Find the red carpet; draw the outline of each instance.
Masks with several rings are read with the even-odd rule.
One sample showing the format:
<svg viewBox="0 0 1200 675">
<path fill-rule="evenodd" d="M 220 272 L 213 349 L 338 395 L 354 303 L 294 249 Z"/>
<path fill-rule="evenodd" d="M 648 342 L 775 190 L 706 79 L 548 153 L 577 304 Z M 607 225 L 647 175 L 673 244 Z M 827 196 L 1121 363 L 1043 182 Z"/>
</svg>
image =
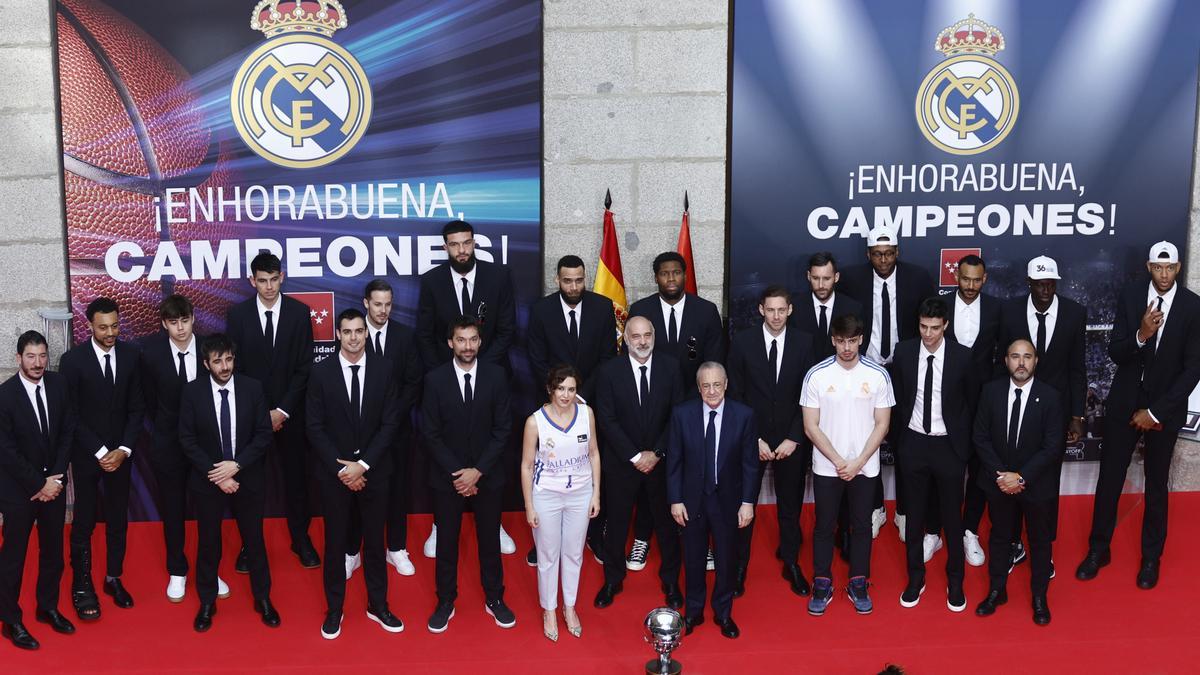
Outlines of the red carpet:
<svg viewBox="0 0 1200 675">
<path fill-rule="evenodd" d="M 951 614 L 944 603 L 944 550 L 929 565 L 927 592 L 918 608 L 903 610 L 897 602 L 903 585 L 903 551 L 890 520 L 876 541 L 872 562 L 874 614 L 858 617 L 840 593 L 824 617 L 812 618 L 780 577 L 773 551 L 777 541 L 773 507 L 763 507 L 746 596 L 734 602 L 734 616 L 744 633 L 738 641 L 722 638 L 710 618 L 675 652 L 688 673 L 788 672 L 875 673 L 890 661 L 913 673 L 1112 672 L 1195 673 L 1200 656 L 1195 610 L 1200 599 L 1200 577 L 1192 569 L 1200 551 L 1200 493 L 1173 494 L 1171 535 L 1158 589 L 1146 593 L 1135 587 L 1141 507 L 1140 494 L 1124 497 L 1112 564 L 1092 583 L 1074 580 L 1074 568 L 1085 551 L 1091 497 L 1064 497 L 1056 556 L 1059 576 L 1050 586 L 1051 626 L 1035 627 L 1030 618 L 1027 563 L 1014 572 L 1009 584 L 1010 603 L 983 620 L 971 613 L 987 587 L 985 568 L 967 568 L 968 612 Z M 232 572 L 238 535 L 228 520 L 222 575 L 232 586 L 233 597 L 219 602 L 213 630 L 200 636 L 190 626 L 198 605 L 189 577 L 188 598 L 177 606 L 166 601 L 160 529 L 155 523 L 130 527 L 130 558 L 124 580 L 138 604 L 122 611 L 101 595 L 103 618 L 70 636 L 60 636 L 33 620 L 33 557 L 29 562 L 23 601 L 27 626 L 42 643 L 40 652 L 26 653 L 0 641 L 0 672 L 165 672 L 295 670 L 322 672 L 366 666 L 388 667 L 398 672 L 527 673 L 635 673 L 652 654 L 642 639 L 641 620 L 661 602 L 653 559 L 645 571 L 631 574 L 613 606 L 601 612 L 590 605 L 601 578 L 601 568 L 588 556 L 578 605 L 585 632 L 578 641 L 561 628 L 557 645 L 542 637 L 534 571 L 523 562 L 531 538 L 520 513 L 506 514 L 506 527 L 518 542 L 518 555 L 505 556 L 506 600 L 518 616 L 518 627 L 503 631 L 485 614 L 475 564 L 463 565 L 456 615 L 445 635 L 430 635 L 424 625 L 434 605 L 433 561 L 419 555 L 430 517 L 416 517 L 410 536 L 418 575 L 404 579 L 389 568 L 390 606 L 406 625 L 404 634 L 387 634 L 365 617 L 365 591 L 360 570 L 350 584 L 341 639 L 326 642 L 318 635 L 324 609 L 319 570 L 302 570 L 290 552 L 282 520 L 268 523 L 275 603 L 282 615 L 282 628 L 270 630 L 252 613 L 248 578 Z M 811 509 L 807 505 L 802 567 L 811 575 Z M 473 536 L 464 530 L 463 560 L 474 560 Z M 60 608 L 71 617 L 67 571 Z M 96 559 L 102 560 L 103 536 L 96 536 Z M 836 583 L 844 585 L 845 568 L 839 563 Z"/>
</svg>

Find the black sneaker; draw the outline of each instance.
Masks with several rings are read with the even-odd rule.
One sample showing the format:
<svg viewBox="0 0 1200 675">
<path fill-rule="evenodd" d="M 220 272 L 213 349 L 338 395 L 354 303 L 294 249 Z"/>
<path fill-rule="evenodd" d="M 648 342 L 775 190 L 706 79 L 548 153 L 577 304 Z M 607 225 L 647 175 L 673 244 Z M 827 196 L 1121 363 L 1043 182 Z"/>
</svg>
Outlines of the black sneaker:
<svg viewBox="0 0 1200 675">
<path fill-rule="evenodd" d="M 537 567 L 538 563 L 537 553 L 536 548 L 532 548 L 529 552 L 526 557 L 526 565 L 533 567 Z"/>
<path fill-rule="evenodd" d="M 947 590 L 947 606 L 950 611 L 958 613 L 966 610 L 966 600 L 962 585 L 961 583 L 950 585 Z"/>
<path fill-rule="evenodd" d="M 1026 551 L 1022 543 L 1016 542 L 1011 545 L 1010 556 L 1010 564 L 1009 573 L 1011 574 L 1015 566 L 1025 561 L 1027 557 Z"/>
<path fill-rule="evenodd" d="M 919 587 L 909 584 L 901 595 L 900 601 L 900 605 L 905 608 L 911 608 L 915 607 L 919 604 L 920 598 L 926 588 L 926 586 L 923 581 Z"/>
<path fill-rule="evenodd" d="M 427 626 L 429 631 L 435 634 L 445 632 L 449 622 L 455 613 L 453 602 L 439 602 L 429 620 Z"/>
<path fill-rule="evenodd" d="M 343 618 L 343 613 L 340 611 L 334 611 L 332 610 L 327 612 L 326 617 L 321 629 L 321 634 L 324 639 L 331 640 L 338 638 L 340 634 L 340 628 Z"/>
<path fill-rule="evenodd" d="M 486 602 L 485 607 L 488 614 L 494 618 L 496 625 L 502 628 L 510 628 L 516 625 L 515 615 L 505 604 L 501 599 Z"/>
<path fill-rule="evenodd" d="M 371 620 L 377 623 L 386 631 L 392 633 L 398 633 L 403 632 L 404 628 L 403 624 L 400 619 L 391 613 L 386 607 L 380 608 L 369 608 L 367 610 L 367 617 Z"/>
<path fill-rule="evenodd" d="M 645 568 L 648 549 L 648 541 L 634 539 L 631 549 L 626 561 L 626 569 L 632 571 L 639 571 Z"/>
</svg>

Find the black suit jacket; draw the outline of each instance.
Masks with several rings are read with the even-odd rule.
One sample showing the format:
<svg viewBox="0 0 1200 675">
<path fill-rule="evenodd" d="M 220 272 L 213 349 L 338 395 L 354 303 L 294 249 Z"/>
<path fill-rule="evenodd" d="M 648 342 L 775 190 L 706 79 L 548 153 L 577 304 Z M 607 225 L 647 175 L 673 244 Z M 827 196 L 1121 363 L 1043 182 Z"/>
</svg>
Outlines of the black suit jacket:
<svg viewBox="0 0 1200 675">
<path fill-rule="evenodd" d="M 997 356 L 997 350 L 1004 348 L 998 346 L 1001 312 L 1001 301 L 993 296 L 981 292 L 975 302 L 979 303 L 980 319 L 979 333 L 971 347 L 972 362 L 976 375 L 976 387 L 980 387 L 995 375 L 996 364 L 1003 360 L 1003 356 Z M 948 324 L 945 335 L 947 339 L 961 344 L 954 321 L 955 295 L 945 297 L 948 308 Z"/>
<path fill-rule="evenodd" d="M 812 336 L 814 362 L 818 362 L 835 353 L 829 332 L 822 334 L 819 328 L 816 311 L 813 306 L 813 297 L 810 291 L 795 294 L 794 308 L 791 320 L 792 324 Z M 856 300 L 845 293 L 834 293 L 833 304 L 827 318 L 828 326 L 832 326 L 833 319 L 848 314 L 862 316 L 862 305 Z"/>
<path fill-rule="evenodd" d="M 760 486 L 756 428 L 753 411 L 749 407 L 726 398 L 717 446 L 717 498 L 724 514 L 732 516 L 743 503 L 756 504 Z M 683 402 L 672 411 L 666 460 L 667 470 L 666 484 L 669 504 L 682 503 L 691 514 L 700 514 L 705 490 L 705 464 L 711 460 L 705 449 L 705 421 L 709 408 L 701 399 Z"/>
<path fill-rule="evenodd" d="M 896 309 L 898 332 L 897 341 L 918 337 L 918 307 L 923 300 L 936 294 L 936 290 L 931 278 L 925 269 L 907 262 L 897 261 L 893 275 L 896 275 L 895 296 L 890 298 L 890 302 Z M 864 323 L 864 331 L 861 352 L 866 353 L 875 327 L 871 325 L 874 299 L 873 290 L 874 269 L 868 264 L 849 267 L 841 272 L 838 288 L 861 303 L 861 317 Z"/>
<path fill-rule="evenodd" d="M 1085 414 L 1087 379 L 1085 356 L 1086 310 L 1079 304 L 1058 294 L 1058 309 L 1054 330 L 1045 354 L 1040 354 L 1035 375 L 1038 379 L 1055 388 L 1060 393 L 1063 414 L 1082 418 Z M 1035 338 L 1030 335 L 1026 314 L 1028 298 L 1028 294 L 1007 301 L 1002 305 L 997 354 L 997 371 L 1004 374 L 1004 353 L 1008 345 L 1015 339 L 1025 339 L 1035 342 Z"/>
<path fill-rule="evenodd" d="M 505 267 L 476 259 L 476 273 L 471 301 L 471 313 L 481 321 L 481 345 L 478 358 L 481 362 L 501 366 L 507 374 L 512 372 L 508 354 L 514 342 L 516 330 L 515 300 L 510 275 Z M 451 266 L 447 263 L 438 266 L 421 275 L 417 314 L 416 335 L 422 359 L 427 371 L 451 360 L 453 355 L 447 344 L 447 331 L 449 326 L 463 315 L 459 308 L 460 289 L 456 285 Z"/>
<path fill-rule="evenodd" d="M 122 446 L 134 449 L 142 427 L 145 403 L 141 388 L 140 351 L 131 344 L 118 341 L 114 348 L 116 355 L 115 387 L 105 379 L 89 337 L 85 342 L 69 350 L 60 360 L 60 371 L 66 380 L 74 412 L 77 417 L 74 438 L 74 454 L 94 461 L 94 454 L 104 446 L 110 451 Z"/>
<path fill-rule="evenodd" d="M 454 478 L 451 474 L 461 469 L 473 467 L 483 474 L 479 485 L 496 488 L 503 485 L 505 477 L 500 461 L 509 438 L 512 422 L 510 407 L 509 382 L 503 369 L 494 364 L 479 362 L 472 382 L 473 401 L 470 407 L 464 404 L 453 362 L 447 362 L 429 371 L 424 380 L 421 429 L 430 457 L 430 485 L 435 489 L 453 491 Z"/>
<path fill-rule="evenodd" d="M 302 414 L 307 381 L 312 364 L 313 352 L 313 340 L 309 307 L 302 302 L 281 294 L 273 317 L 275 333 L 274 350 L 268 347 L 258 313 L 257 301 L 254 297 L 230 307 L 227 314 L 227 334 L 237 346 L 236 370 L 257 380 L 262 384 L 269 411 L 279 408 L 293 418 Z"/>
<path fill-rule="evenodd" d="M 1001 494 L 995 480 L 997 471 L 1011 471 L 1020 474 L 1027 482 L 1022 496 L 1033 501 L 1053 498 L 1058 494 L 1060 477 L 1058 471 L 1059 461 L 1063 452 L 1064 416 L 1061 407 L 1061 397 L 1055 388 L 1035 377 L 1030 388 L 1026 393 L 1028 397 L 1020 426 L 1016 447 L 1010 450 L 1007 438 L 1010 410 L 1008 404 L 1009 378 L 996 379 L 984 386 L 974 424 L 973 442 L 980 459 L 979 486 L 990 493 Z"/>
<path fill-rule="evenodd" d="M 602 461 L 607 471 L 634 470 L 629 460 L 640 451 L 659 450 L 666 451 L 668 424 L 672 408 L 684 398 L 678 363 L 669 355 L 655 352 L 651 359 L 649 373 L 649 399 L 644 411 L 639 402 L 639 378 L 635 377 L 629 357 L 611 359 L 602 366 L 597 381 L 594 407 L 600 435 L 602 439 Z"/>
<path fill-rule="evenodd" d="M 1178 284 L 1166 324 L 1161 329 L 1161 339 L 1155 344 L 1156 334 L 1139 349 L 1136 335 L 1147 305 L 1148 281 L 1143 281 L 1127 286 L 1120 296 L 1108 351 L 1117 368 L 1106 404 L 1108 415 L 1125 424 L 1137 409 L 1147 407 L 1168 433 L 1176 433 L 1184 425 L 1189 397 L 1200 379 L 1200 297 Z M 1150 368 L 1145 368 L 1146 360 L 1150 360 Z"/>
<path fill-rule="evenodd" d="M 725 362 L 724 332 L 719 312 L 715 304 L 696 295 L 686 294 L 682 319 L 678 322 L 678 346 L 673 350 L 669 350 L 667 344 L 667 326 L 664 320 L 659 294 L 655 293 L 636 302 L 630 307 L 629 317 L 640 316 L 651 320 L 655 331 L 655 355 L 668 354 L 677 360 L 681 374 L 685 398 L 698 397 L 695 378 L 700 365 L 707 361 Z"/>
<path fill-rule="evenodd" d="M 146 413 L 153 425 L 150 461 L 153 466 L 160 470 L 177 470 L 188 466 L 188 461 L 181 451 L 178 423 L 183 387 L 178 377 L 178 360 L 174 357 L 169 338 L 165 332 L 159 332 L 149 337 L 143 345 L 142 360 L 142 384 Z M 208 374 L 201 357 L 202 336 L 195 335 L 196 347 L 184 358 L 195 365 L 196 379 L 207 378 Z"/>
<path fill-rule="evenodd" d="M 391 449 L 400 426 L 399 415 L 399 396 L 394 377 L 394 365 L 384 357 L 367 356 L 364 369 L 359 372 L 361 380 L 361 419 L 356 432 L 349 394 L 338 354 L 333 354 L 313 366 L 307 389 L 306 424 L 308 438 L 315 455 L 318 474 L 333 478 L 342 467 L 338 460 L 366 462 L 371 476 L 386 476 L 391 470 Z"/>
<path fill-rule="evenodd" d="M 194 490 L 219 492 L 220 488 L 208 480 L 207 474 L 215 464 L 222 461 L 219 413 L 213 394 L 211 377 L 206 370 L 204 376 L 199 376 L 183 388 L 179 416 L 179 438 L 185 456 L 194 470 L 189 474 L 189 484 Z M 251 377 L 235 373 L 232 379 L 234 387 L 234 406 L 232 422 L 235 428 L 234 460 L 242 467 L 233 478 L 246 488 L 265 489 L 266 453 L 272 442 L 272 432 L 268 406 L 260 383 Z"/>
<path fill-rule="evenodd" d="M 737 332 L 732 341 L 727 365 L 728 385 L 727 394 L 729 398 L 746 404 L 753 410 L 756 424 L 756 439 L 761 437 L 773 450 L 786 438 L 801 445 L 801 451 L 807 440 L 803 427 L 802 411 L 799 403 L 804 378 L 807 372 L 815 363 L 811 335 L 795 327 L 788 328 L 782 346 L 782 359 L 777 380 L 769 364 L 762 324 Z"/>
<path fill-rule="evenodd" d="M 419 399 L 424 368 L 416 344 L 414 332 L 408 327 L 390 318 L 387 324 L 383 356 L 394 366 L 393 376 L 398 396 L 398 415 L 401 433 L 407 430 L 412 426 L 412 411 Z M 375 355 L 374 343 L 368 338 L 367 350 L 368 356 Z"/>
<path fill-rule="evenodd" d="M 971 453 L 971 431 L 973 405 L 977 396 L 976 378 L 972 364 L 971 350 L 953 341 L 945 340 L 945 348 L 941 382 L 941 413 L 951 445 L 961 461 L 967 461 Z M 919 337 L 897 343 L 891 371 L 897 404 L 892 425 L 901 430 L 907 429 L 912 418 L 918 388 L 921 384 L 919 374 L 919 361 L 929 356 Z"/>
<path fill-rule="evenodd" d="M 567 323 L 564 318 L 560 293 L 556 291 L 536 301 L 531 308 L 528 326 L 527 349 L 536 389 L 546 398 L 544 385 L 550 367 L 559 364 L 573 365 L 580 373 L 579 393 L 584 399 L 591 401 L 595 387 L 593 380 L 598 367 L 617 353 L 615 314 L 612 301 L 606 297 L 584 290 L 580 303 L 581 312 L 578 316 L 578 343 L 570 340 Z"/>
<path fill-rule="evenodd" d="M 59 373 L 45 372 L 41 381 L 49 428 L 49 443 L 42 434 L 35 406 L 30 400 L 19 373 L 11 377 L 0 386 L 0 502 L 25 503 L 43 488 L 47 476 L 62 474 L 63 485 L 67 483 L 67 472 L 76 420 L 72 413 L 66 380 Z"/>
</svg>

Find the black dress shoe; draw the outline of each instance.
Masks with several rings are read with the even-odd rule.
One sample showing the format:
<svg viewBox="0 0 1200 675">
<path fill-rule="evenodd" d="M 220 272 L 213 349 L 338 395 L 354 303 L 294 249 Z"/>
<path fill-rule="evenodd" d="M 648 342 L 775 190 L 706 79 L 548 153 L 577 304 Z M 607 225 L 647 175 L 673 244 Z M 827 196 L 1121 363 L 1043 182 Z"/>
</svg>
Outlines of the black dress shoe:
<svg viewBox="0 0 1200 675">
<path fill-rule="evenodd" d="M 702 614 L 701 615 L 689 616 L 685 617 L 685 635 L 691 635 L 695 627 L 703 624 L 705 620 Z"/>
<path fill-rule="evenodd" d="M 1137 587 L 1144 590 L 1152 589 L 1157 585 L 1159 577 L 1159 559 L 1147 559 L 1143 558 L 1137 576 Z"/>
<path fill-rule="evenodd" d="M 614 596 L 620 593 L 623 589 L 621 584 L 612 585 L 605 583 L 598 592 L 594 600 L 594 607 L 601 609 L 610 606 L 613 602 Z"/>
<path fill-rule="evenodd" d="M 747 568 L 738 568 L 735 572 L 735 583 L 733 593 L 734 598 L 742 597 L 745 592 L 745 585 L 747 574 Z"/>
<path fill-rule="evenodd" d="M 671 609 L 678 610 L 682 608 L 684 604 L 684 599 L 678 583 L 666 584 L 665 582 L 662 587 L 666 603 Z"/>
<path fill-rule="evenodd" d="M 134 602 L 132 597 L 123 586 L 119 578 L 112 579 L 106 579 L 103 585 L 103 592 L 113 598 L 115 604 L 120 608 L 133 608 Z"/>
<path fill-rule="evenodd" d="M 1077 568 L 1075 575 L 1078 580 L 1085 581 L 1093 579 L 1098 575 L 1099 569 L 1111 563 L 1111 552 L 1107 550 L 1100 552 L 1090 548 L 1084 559 Z"/>
<path fill-rule="evenodd" d="M 205 632 L 211 629 L 213 618 L 216 612 L 216 606 L 214 602 L 210 604 L 201 604 L 200 608 L 194 620 L 193 626 L 196 632 Z"/>
<path fill-rule="evenodd" d="M 740 630 L 732 618 L 727 618 L 723 620 L 714 619 L 714 622 L 720 627 L 721 633 L 725 638 L 736 639 L 740 634 Z"/>
<path fill-rule="evenodd" d="M 1035 595 L 1032 600 L 1033 610 L 1033 619 L 1034 623 L 1040 626 L 1048 625 L 1052 619 L 1045 595 Z"/>
<path fill-rule="evenodd" d="M 31 635 L 22 623 L 18 622 L 16 623 L 3 623 L 2 629 L 0 629 L 0 635 L 10 640 L 17 648 L 28 650 L 37 650 L 40 646 L 39 642 Z"/>
<path fill-rule="evenodd" d="M 298 557 L 302 567 L 309 569 L 321 567 L 321 560 L 309 539 L 305 538 L 303 542 L 293 543 L 292 550 Z"/>
<path fill-rule="evenodd" d="M 56 632 L 62 634 L 72 634 L 76 631 L 74 625 L 63 615 L 57 609 L 47 610 L 37 609 L 35 615 L 37 621 L 48 624 Z"/>
<path fill-rule="evenodd" d="M 997 607 L 1004 604 L 1008 601 L 1006 590 L 1003 589 L 999 590 L 994 589 L 989 591 L 988 595 L 977 607 L 975 611 L 977 616 L 989 616 L 995 613 Z"/>
<path fill-rule="evenodd" d="M 240 549 L 235 561 L 235 571 L 240 574 L 249 574 L 248 559 L 244 547 Z"/>
<path fill-rule="evenodd" d="M 810 586 L 805 577 L 799 565 L 794 563 L 790 564 L 785 563 L 783 567 L 782 574 L 783 578 L 789 582 L 792 592 L 800 596 L 808 596 L 811 591 Z"/>
<path fill-rule="evenodd" d="M 279 626 L 281 622 L 279 614 L 272 604 L 269 599 L 255 600 L 255 611 L 260 614 L 263 625 L 274 628 Z"/>
</svg>

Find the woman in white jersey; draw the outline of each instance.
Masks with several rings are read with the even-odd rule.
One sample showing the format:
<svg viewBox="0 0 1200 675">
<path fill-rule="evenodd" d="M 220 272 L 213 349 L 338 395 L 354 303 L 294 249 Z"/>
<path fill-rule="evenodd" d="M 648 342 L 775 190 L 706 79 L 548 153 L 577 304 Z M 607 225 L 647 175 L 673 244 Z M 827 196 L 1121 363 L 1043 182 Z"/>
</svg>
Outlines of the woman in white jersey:
<svg viewBox="0 0 1200 675">
<path fill-rule="evenodd" d="M 563 614 L 568 631 L 575 637 L 581 637 L 582 627 L 575 608 L 583 551 L 589 520 L 598 514 L 600 507 L 600 461 L 596 441 L 595 424 L 591 409 L 577 400 L 578 373 L 571 365 L 558 365 L 550 369 L 546 384 L 550 400 L 527 418 L 524 430 L 522 462 L 522 483 L 527 519 L 533 531 L 537 551 L 539 600 L 544 612 L 544 633 L 549 640 L 557 641 L 558 633 L 556 612 L 560 569 L 563 600 Z"/>
</svg>

